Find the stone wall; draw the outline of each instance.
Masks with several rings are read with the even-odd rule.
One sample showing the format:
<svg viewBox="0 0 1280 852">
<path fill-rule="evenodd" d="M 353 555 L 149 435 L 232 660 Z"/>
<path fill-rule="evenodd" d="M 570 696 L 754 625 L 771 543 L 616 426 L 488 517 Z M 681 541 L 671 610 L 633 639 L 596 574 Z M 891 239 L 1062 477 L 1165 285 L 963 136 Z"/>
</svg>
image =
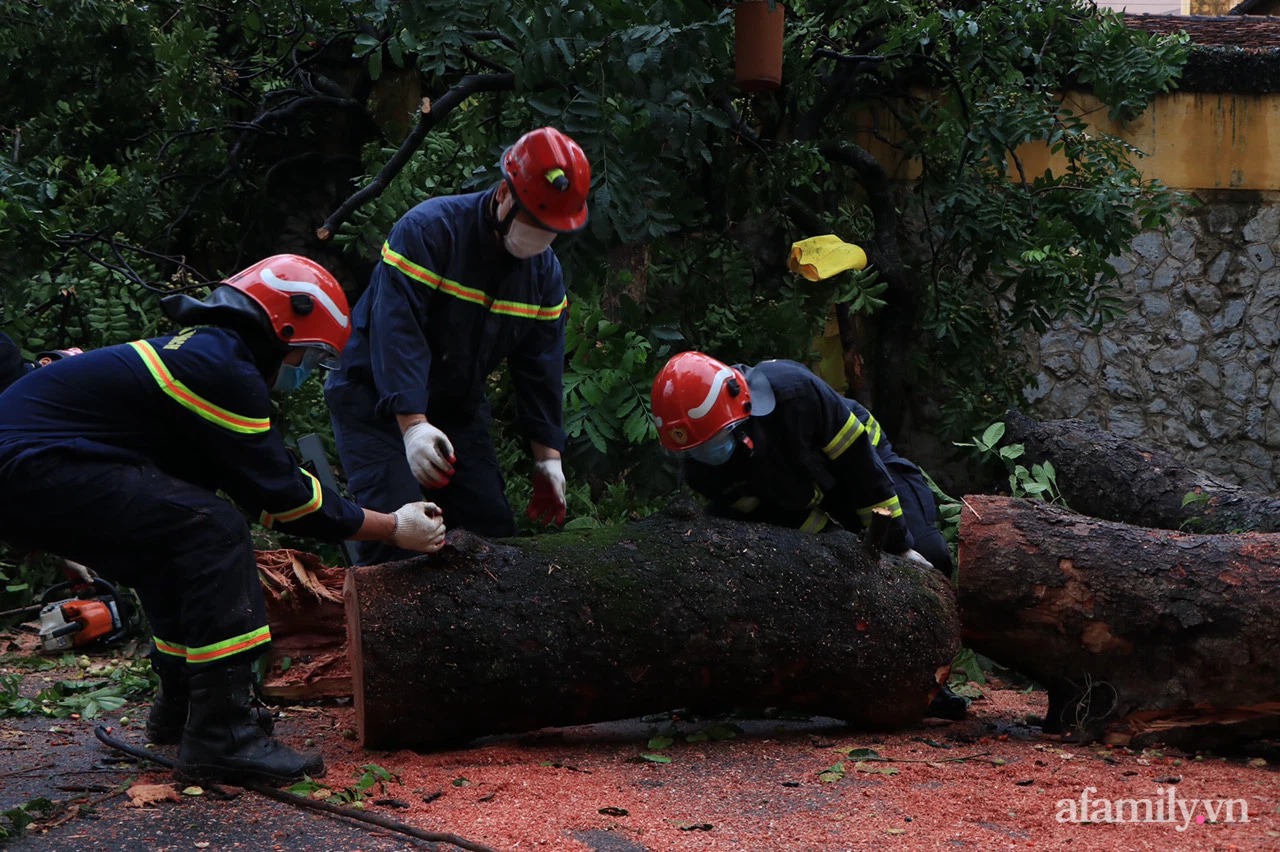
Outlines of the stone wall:
<svg viewBox="0 0 1280 852">
<path fill-rule="evenodd" d="M 1167 449 L 1186 461 L 1245 485 L 1273 492 L 1280 477 L 1280 289 L 1280 193 L 1227 191 L 1200 194 L 1201 206 L 1187 214 L 1166 234 L 1145 231 L 1133 241 L 1131 252 L 1111 260 L 1122 281 L 1125 315 L 1096 333 L 1076 324 L 1062 324 L 1044 335 L 1031 349 L 1037 384 L 1025 392 L 1036 413 L 1047 418 L 1076 417 L 1099 424 L 1117 434 Z"/>
</svg>

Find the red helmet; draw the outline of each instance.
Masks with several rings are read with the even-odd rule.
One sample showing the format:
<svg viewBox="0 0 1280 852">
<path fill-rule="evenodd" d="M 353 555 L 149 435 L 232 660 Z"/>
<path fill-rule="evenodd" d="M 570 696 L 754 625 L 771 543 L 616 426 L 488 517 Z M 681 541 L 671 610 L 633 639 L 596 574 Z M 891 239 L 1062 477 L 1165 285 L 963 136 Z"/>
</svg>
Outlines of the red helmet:
<svg viewBox="0 0 1280 852">
<path fill-rule="evenodd" d="M 37 354 L 35 363 L 37 367 L 42 367 L 61 360 L 83 354 L 83 350 L 78 347 L 70 347 L 72 348 L 64 349 L 43 351 Z"/>
<path fill-rule="evenodd" d="M 557 233 L 571 233 L 583 229 L 588 219 L 587 199 L 591 182 L 590 164 L 580 146 L 572 139 L 555 128 L 543 127 L 525 134 L 503 153 L 501 170 L 517 204 L 535 220 L 539 227 Z"/>
<path fill-rule="evenodd" d="M 317 363 L 334 368 L 351 332 L 350 310 L 344 291 L 331 274 L 316 262 L 297 255 L 283 254 L 267 258 L 234 275 L 201 302 L 183 294 L 166 297 L 161 303 L 169 316 L 179 322 L 193 323 L 246 320 L 270 330 L 283 343 L 290 347 L 300 347 L 319 350 L 323 356 Z"/>
<path fill-rule="evenodd" d="M 670 451 L 686 451 L 700 446 L 730 427 L 748 418 L 751 410 L 749 386 L 742 372 L 702 353 L 691 351 L 676 355 L 659 371 L 651 391 L 652 408 L 662 445 Z"/>
</svg>

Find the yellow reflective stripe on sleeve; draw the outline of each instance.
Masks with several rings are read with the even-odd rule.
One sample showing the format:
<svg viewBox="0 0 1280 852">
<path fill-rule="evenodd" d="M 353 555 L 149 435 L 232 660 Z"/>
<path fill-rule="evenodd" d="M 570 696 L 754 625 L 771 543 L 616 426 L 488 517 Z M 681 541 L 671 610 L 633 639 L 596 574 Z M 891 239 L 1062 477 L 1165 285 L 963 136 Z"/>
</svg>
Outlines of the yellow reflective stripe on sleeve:
<svg viewBox="0 0 1280 852">
<path fill-rule="evenodd" d="M 844 453 L 863 432 L 865 427 L 854 414 L 850 413 L 844 425 L 831 441 L 822 450 L 830 459 L 834 460 Z"/>
<path fill-rule="evenodd" d="M 892 519 L 903 515 L 899 497 L 895 495 L 894 497 L 866 507 L 857 510 L 858 517 L 864 525 L 869 525 L 873 514 L 877 509 L 886 508 L 890 510 Z"/>
<path fill-rule="evenodd" d="M 758 508 L 760 502 L 759 498 L 748 496 L 739 499 L 731 504 L 731 508 L 739 512 L 746 514 L 751 512 Z"/>
<path fill-rule="evenodd" d="M 881 428 L 877 421 L 869 413 L 866 427 L 871 439 L 873 446 L 878 446 L 881 440 L 882 434 Z"/>
<path fill-rule="evenodd" d="M 280 513 L 271 514 L 264 511 L 260 517 L 260 521 L 266 528 L 271 528 L 275 522 L 288 522 L 293 521 L 319 510 L 322 506 L 323 492 L 319 481 L 305 469 L 300 469 L 310 482 L 312 491 L 312 496 L 307 502 L 296 508 Z"/>
<path fill-rule="evenodd" d="M 251 418 L 235 414 L 201 397 L 173 376 L 156 351 L 145 341 L 134 341 L 129 344 L 141 357 L 148 370 L 163 392 L 183 406 L 208 421 L 233 431 L 246 434 L 254 434 L 269 431 L 271 427 L 269 418 Z"/>
<path fill-rule="evenodd" d="M 187 648 L 186 658 L 189 663 L 203 663 L 221 659 L 250 650 L 271 641 L 269 625 L 223 641 L 204 646 Z"/>
<path fill-rule="evenodd" d="M 494 313 L 543 320 L 556 320 L 562 315 L 568 304 L 566 295 L 558 305 L 548 306 L 541 306 L 502 300 L 493 301 L 490 311 Z"/>
<path fill-rule="evenodd" d="M 800 528 L 801 533 L 815 534 L 821 531 L 826 525 L 830 519 L 829 515 L 820 509 L 815 509 L 807 518 Z"/>
<path fill-rule="evenodd" d="M 186 659 L 187 651 L 187 647 L 176 643 L 168 642 L 157 637 L 153 636 L 153 641 L 158 651 L 165 654 Z"/>
<path fill-rule="evenodd" d="M 441 276 L 413 262 L 391 249 L 388 242 L 384 242 L 382 257 L 384 262 L 433 290 L 439 290 L 462 300 L 487 308 L 493 313 L 539 320 L 558 320 L 567 308 L 567 296 L 562 298 L 560 304 L 548 306 L 504 300 L 494 300 L 481 290 L 469 287 Z"/>
</svg>

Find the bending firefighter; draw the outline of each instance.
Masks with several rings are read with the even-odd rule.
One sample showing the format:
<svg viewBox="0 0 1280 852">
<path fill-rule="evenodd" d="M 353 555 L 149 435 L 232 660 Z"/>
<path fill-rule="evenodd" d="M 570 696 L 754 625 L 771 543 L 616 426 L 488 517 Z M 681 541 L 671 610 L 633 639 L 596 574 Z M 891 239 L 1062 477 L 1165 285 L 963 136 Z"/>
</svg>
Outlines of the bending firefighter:
<svg viewBox="0 0 1280 852">
<path fill-rule="evenodd" d="M 185 778 L 254 777 L 282 781 L 324 771 L 320 758 L 294 752 L 271 738 L 267 719 L 255 709 L 253 663 L 271 640 L 250 532 L 244 517 L 216 491 L 257 512 L 266 526 L 327 540 L 382 540 L 409 551 L 434 552 L 443 544 L 444 526 L 434 505 L 409 502 L 390 515 L 363 509 L 324 489 L 295 465 L 271 421 L 269 391 L 290 392 L 315 368 L 335 361 L 349 337 L 349 308 L 339 284 L 319 265 L 299 257 L 281 254 L 242 271 L 201 302 L 187 296 L 168 296 L 162 304 L 168 316 L 188 327 L 180 333 L 101 349 L 35 369 L 0 396 L 0 491 L 7 498 L 0 512 L 0 539 L 92 565 L 103 577 L 135 587 L 155 634 L 152 662 L 162 683 L 146 729 L 154 743 L 181 743 L 178 773 Z"/>
<path fill-rule="evenodd" d="M 553 128 L 542 128 L 523 135 L 501 158 L 502 182 L 484 192 L 430 199 L 414 207 L 394 226 L 382 249 L 382 260 L 354 310 L 352 343 L 325 387 L 339 453 L 352 493 L 366 506 L 385 508 L 427 495 L 444 508 L 452 526 L 490 537 L 513 536 L 517 530 L 489 430 L 491 420 L 485 392 L 486 378 L 505 361 L 514 385 L 518 427 L 529 443 L 535 463 L 533 498 L 526 514 L 543 523 L 563 523 L 566 511 L 562 419 L 562 379 L 567 301 L 560 265 L 550 245 L 558 234 L 577 232 L 586 225 L 590 170 L 585 154 L 573 140 Z M 371 543 L 359 547 L 359 563 L 369 564 L 403 557 L 396 549 Z"/>
<path fill-rule="evenodd" d="M 765 361 L 753 367 L 730 366 L 697 351 L 675 355 L 658 373 L 652 389 L 652 406 L 662 446 L 681 456 L 688 485 L 710 500 L 709 511 L 719 516 L 784 525 L 814 534 L 837 525 L 856 532 L 866 527 L 876 509 L 887 509 L 892 517 L 885 550 L 950 576 L 953 562 L 937 524 L 936 503 L 919 468 L 896 454 L 873 416 L 857 402 L 845 398 L 799 363 L 782 360 Z M 968 705 L 945 687 L 931 707 L 932 714 L 959 719 Z"/>
</svg>

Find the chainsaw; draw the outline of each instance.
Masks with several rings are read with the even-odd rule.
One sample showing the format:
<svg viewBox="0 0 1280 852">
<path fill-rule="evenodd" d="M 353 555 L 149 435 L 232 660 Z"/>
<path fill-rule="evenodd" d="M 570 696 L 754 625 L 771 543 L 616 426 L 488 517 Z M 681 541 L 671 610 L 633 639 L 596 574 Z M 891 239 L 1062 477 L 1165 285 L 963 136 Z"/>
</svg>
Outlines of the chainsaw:
<svg viewBox="0 0 1280 852">
<path fill-rule="evenodd" d="M 130 634 L 132 622 L 132 610 L 114 586 L 101 578 L 92 578 L 89 582 L 73 581 L 60 583 L 47 589 L 42 596 L 38 634 L 45 652 L 58 652 L 94 644 L 105 646 L 121 641 Z M 74 596 L 59 599 L 60 595 L 69 594 Z"/>
</svg>

